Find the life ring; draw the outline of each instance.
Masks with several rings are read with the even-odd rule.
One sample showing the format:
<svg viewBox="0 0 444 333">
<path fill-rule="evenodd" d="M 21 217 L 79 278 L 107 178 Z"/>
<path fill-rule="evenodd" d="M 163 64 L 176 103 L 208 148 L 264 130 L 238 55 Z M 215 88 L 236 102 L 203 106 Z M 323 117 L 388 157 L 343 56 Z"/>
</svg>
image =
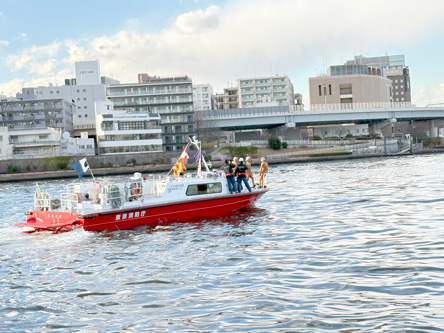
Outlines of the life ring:
<svg viewBox="0 0 444 333">
<path fill-rule="evenodd" d="M 81 193 L 73 193 L 75 194 L 71 194 L 73 195 L 71 196 L 73 200 L 77 201 L 79 203 L 83 201 L 83 197 Z"/>
<path fill-rule="evenodd" d="M 130 190 L 131 195 L 135 197 L 139 197 L 142 193 L 142 189 L 140 185 L 136 183 L 131 186 L 131 192 Z"/>
</svg>

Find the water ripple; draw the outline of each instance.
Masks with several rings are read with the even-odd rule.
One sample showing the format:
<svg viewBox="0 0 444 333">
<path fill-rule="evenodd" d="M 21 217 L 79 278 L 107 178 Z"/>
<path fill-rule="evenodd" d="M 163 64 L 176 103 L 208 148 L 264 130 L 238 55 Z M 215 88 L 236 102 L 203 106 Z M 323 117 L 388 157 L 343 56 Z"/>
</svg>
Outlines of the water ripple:
<svg viewBox="0 0 444 333">
<path fill-rule="evenodd" d="M 444 240 L 444 227 L 441 204 L 444 199 L 440 179 L 444 179 L 444 156 L 432 155 L 385 159 L 377 159 L 271 166 L 268 180 L 271 190 L 258 204 L 256 208 L 194 223 L 173 224 L 155 228 L 140 228 L 130 231 L 90 233 L 81 230 L 59 235 L 25 235 L 11 225 L 23 219 L 23 214 L 32 202 L 33 182 L 0 184 L 0 197 L 4 208 L 0 214 L 3 231 L 0 261 L 0 331 L 72 331 L 241 332 L 417 332 L 444 331 Z M 48 191 L 58 193 L 66 180 L 52 180 L 40 185 Z"/>
</svg>

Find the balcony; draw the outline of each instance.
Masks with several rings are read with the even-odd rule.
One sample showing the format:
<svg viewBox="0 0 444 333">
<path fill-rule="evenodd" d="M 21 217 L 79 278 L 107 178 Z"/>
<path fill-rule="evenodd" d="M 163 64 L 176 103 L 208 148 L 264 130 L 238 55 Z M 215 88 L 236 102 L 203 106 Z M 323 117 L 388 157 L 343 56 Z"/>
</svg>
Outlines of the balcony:
<svg viewBox="0 0 444 333">
<path fill-rule="evenodd" d="M 241 81 L 240 84 L 241 87 L 248 87 L 252 86 L 251 87 L 253 86 L 253 82 L 251 81 Z"/>
</svg>

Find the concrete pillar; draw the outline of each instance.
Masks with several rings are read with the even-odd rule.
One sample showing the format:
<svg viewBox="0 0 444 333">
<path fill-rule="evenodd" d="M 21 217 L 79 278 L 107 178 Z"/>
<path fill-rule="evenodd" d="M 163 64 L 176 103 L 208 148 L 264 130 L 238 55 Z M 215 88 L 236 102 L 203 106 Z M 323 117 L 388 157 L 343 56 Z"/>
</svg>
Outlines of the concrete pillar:
<svg viewBox="0 0 444 333">
<path fill-rule="evenodd" d="M 434 120 L 430 120 L 430 136 L 433 137 L 437 137 L 438 135 L 438 129 L 439 128 L 435 127 L 435 122 Z"/>
</svg>

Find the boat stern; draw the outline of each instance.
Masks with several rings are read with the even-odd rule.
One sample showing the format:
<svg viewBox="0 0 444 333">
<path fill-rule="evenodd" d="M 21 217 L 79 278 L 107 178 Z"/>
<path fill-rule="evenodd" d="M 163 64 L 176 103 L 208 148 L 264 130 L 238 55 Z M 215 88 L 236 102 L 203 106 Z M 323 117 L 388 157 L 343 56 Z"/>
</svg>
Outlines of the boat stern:
<svg viewBox="0 0 444 333">
<path fill-rule="evenodd" d="M 47 211 L 31 210 L 26 213 L 26 222 L 16 223 L 14 226 L 23 227 L 23 233 L 30 233 L 37 232 L 46 231 L 54 233 L 58 233 L 67 231 L 71 231 L 75 229 L 83 226 L 82 220 L 78 218 L 77 214 L 67 212 L 51 211 Z"/>
</svg>

